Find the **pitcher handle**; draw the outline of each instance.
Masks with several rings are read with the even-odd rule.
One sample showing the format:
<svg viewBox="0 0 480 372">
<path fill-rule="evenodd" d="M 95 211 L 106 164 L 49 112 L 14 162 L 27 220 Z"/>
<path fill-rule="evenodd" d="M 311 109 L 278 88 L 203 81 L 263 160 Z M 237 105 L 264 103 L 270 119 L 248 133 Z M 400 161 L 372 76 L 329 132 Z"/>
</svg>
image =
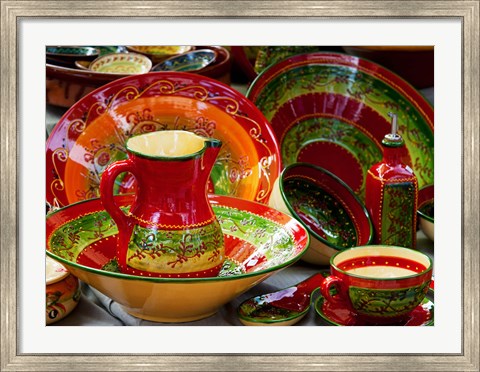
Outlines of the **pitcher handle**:
<svg viewBox="0 0 480 372">
<path fill-rule="evenodd" d="M 129 172 L 134 174 L 135 168 L 134 163 L 129 159 L 121 160 L 110 164 L 104 171 L 101 177 L 100 188 L 100 198 L 105 209 L 110 215 L 117 225 L 119 232 L 126 231 L 129 226 L 129 222 L 130 218 L 125 214 L 115 202 L 113 191 L 113 188 L 116 177 L 123 172 Z"/>
</svg>

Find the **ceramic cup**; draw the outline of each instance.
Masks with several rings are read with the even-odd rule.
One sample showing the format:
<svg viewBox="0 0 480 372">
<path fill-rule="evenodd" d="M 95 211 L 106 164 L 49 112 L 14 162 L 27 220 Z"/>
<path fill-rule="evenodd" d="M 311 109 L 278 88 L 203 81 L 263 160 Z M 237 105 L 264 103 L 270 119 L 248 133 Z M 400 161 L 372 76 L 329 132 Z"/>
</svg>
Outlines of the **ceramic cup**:
<svg viewBox="0 0 480 372">
<path fill-rule="evenodd" d="M 400 321 L 419 305 L 427 293 L 431 279 L 433 266 L 431 259 L 425 254 L 408 248 L 392 246 L 373 245 L 352 248 L 338 253 L 331 258 L 330 263 L 331 276 L 325 279 L 320 288 L 323 296 L 328 301 L 345 303 L 354 313 L 370 322 L 386 324 Z M 337 295 L 333 295 L 330 290 L 336 288 Z"/>
<path fill-rule="evenodd" d="M 51 324 L 62 319 L 70 313 L 77 305 L 81 295 L 81 292 L 78 279 L 74 276 L 60 263 L 47 256 L 46 259 L 46 325 Z"/>
</svg>

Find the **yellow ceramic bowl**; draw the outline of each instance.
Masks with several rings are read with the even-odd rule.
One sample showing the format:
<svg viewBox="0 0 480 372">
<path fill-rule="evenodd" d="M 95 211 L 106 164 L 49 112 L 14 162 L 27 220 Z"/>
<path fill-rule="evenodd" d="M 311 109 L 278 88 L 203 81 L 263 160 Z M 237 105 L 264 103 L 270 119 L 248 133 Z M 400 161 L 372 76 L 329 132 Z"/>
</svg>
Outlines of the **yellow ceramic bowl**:
<svg viewBox="0 0 480 372">
<path fill-rule="evenodd" d="M 76 307 L 81 295 L 81 292 L 78 279 L 74 276 L 60 263 L 47 256 L 46 259 L 46 325 L 51 324 L 60 320 L 66 316 Z"/>
<path fill-rule="evenodd" d="M 152 67 L 152 63 L 150 59 L 144 55 L 133 53 L 112 53 L 97 58 L 89 65 L 89 69 L 96 72 L 130 75 L 146 73 L 150 71 Z"/>
<path fill-rule="evenodd" d="M 143 319 L 160 322 L 186 322 L 204 318 L 214 314 L 224 305 L 252 287 L 297 261 L 305 251 L 308 245 L 308 233 L 295 219 L 261 204 L 238 198 L 215 195 L 209 195 L 210 202 L 224 234 L 226 259 L 218 277 L 201 278 L 179 278 L 173 274 L 169 277 L 155 277 L 130 275 L 119 272 L 115 257 L 116 237 L 118 230 L 110 216 L 105 212 L 99 199 L 95 199 L 70 205 L 47 216 L 47 255 L 62 263 L 78 278 L 120 304 L 129 314 Z M 120 206 L 129 206 L 133 199 L 133 195 L 116 196 L 116 203 Z"/>
</svg>

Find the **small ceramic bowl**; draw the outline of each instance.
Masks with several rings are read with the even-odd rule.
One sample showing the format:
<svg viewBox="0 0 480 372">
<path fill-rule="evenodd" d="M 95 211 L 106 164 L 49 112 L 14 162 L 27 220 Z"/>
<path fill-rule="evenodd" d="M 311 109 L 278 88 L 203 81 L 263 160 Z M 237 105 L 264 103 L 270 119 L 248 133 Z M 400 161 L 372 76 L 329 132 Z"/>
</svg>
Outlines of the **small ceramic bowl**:
<svg viewBox="0 0 480 372">
<path fill-rule="evenodd" d="M 60 263 L 47 256 L 46 259 L 46 325 L 51 324 L 60 320 L 66 316 L 76 307 L 81 295 L 81 292 L 78 279 L 74 276 Z"/>
<path fill-rule="evenodd" d="M 149 72 L 151 70 L 152 64 L 151 60 L 147 57 L 143 55 L 134 53 L 114 53 L 112 54 L 108 54 L 97 58 L 89 65 L 89 69 L 96 72 L 130 75 L 141 74 Z"/>
<path fill-rule="evenodd" d="M 420 189 L 418 195 L 418 208 L 417 212 L 419 224 L 420 228 L 428 238 L 434 241 L 434 185 L 429 185 Z"/>
<path fill-rule="evenodd" d="M 206 67 L 214 62 L 216 58 L 216 53 L 214 50 L 206 49 L 201 49 L 197 50 L 194 50 L 177 56 L 171 57 L 161 62 L 153 67 L 151 71 L 180 71 L 191 72 L 200 70 Z"/>
<path fill-rule="evenodd" d="M 269 200 L 269 206 L 292 216 L 304 224 L 311 237 L 310 245 L 302 260 L 316 265 L 328 265 L 331 257 L 338 252 L 345 249 L 357 246 L 370 244 L 373 237 L 373 227 L 367 210 L 361 201 L 347 185 L 335 175 L 320 167 L 305 163 L 295 163 L 285 168 L 276 181 Z"/>
<path fill-rule="evenodd" d="M 146 56 L 154 63 L 158 63 L 170 57 L 185 53 L 192 50 L 194 48 L 191 46 L 126 46 L 127 50 L 130 52 L 138 53 Z"/>
</svg>

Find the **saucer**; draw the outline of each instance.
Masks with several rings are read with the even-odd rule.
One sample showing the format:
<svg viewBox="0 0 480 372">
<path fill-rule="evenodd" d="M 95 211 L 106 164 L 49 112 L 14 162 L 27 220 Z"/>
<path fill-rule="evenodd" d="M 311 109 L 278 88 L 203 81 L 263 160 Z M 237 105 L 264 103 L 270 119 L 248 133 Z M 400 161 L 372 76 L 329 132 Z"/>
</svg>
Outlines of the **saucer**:
<svg viewBox="0 0 480 372">
<path fill-rule="evenodd" d="M 324 297 L 320 296 L 315 302 L 315 310 L 324 320 L 333 325 L 342 326 L 374 326 L 378 324 L 368 322 L 362 319 L 359 319 L 351 310 L 347 308 L 346 304 L 335 304 L 325 301 Z M 392 324 L 388 324 L 388 326 L 434 326 L 434 289 L 429 289 L 426 296 L 420 305 L 417 306 L 409 315 L 407 319 L 401 322 Z"/>
</svg>

